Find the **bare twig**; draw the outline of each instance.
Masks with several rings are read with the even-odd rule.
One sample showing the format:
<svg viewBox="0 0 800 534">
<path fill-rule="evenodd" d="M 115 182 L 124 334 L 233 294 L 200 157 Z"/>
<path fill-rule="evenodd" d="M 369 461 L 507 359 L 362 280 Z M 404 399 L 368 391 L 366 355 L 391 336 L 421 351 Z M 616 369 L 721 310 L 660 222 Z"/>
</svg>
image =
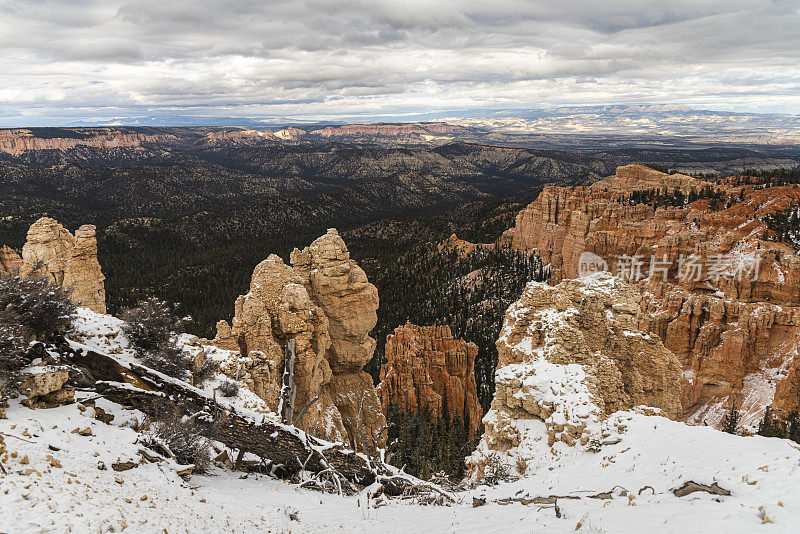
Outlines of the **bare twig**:
<svg viewBox="0 0 800 534">
<path fill-rule="evenodd" d="M 25 442 L 34 444 L 33 443 L 35 442 L 10 434 L 4 433 L 5 432 L 0 432 L 0 436 L 1 435 L 9 437 L 12 437 Z"/>
</svg>

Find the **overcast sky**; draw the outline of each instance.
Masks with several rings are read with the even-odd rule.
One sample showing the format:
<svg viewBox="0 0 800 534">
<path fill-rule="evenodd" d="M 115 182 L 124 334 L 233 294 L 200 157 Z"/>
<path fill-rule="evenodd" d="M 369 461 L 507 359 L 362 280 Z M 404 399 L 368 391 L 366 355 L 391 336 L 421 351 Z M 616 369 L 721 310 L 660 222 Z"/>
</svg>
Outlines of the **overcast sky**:
<svg viewBox="0 0 800 534">
<path fill-rule="evenodd" d="M 328 120 L 344 117 L 407 117 L 427 112 L 465 114 L 476 110 L 598 104 L 654 103 L 687 104 L 702 108 L 800 113 L 800 0 L 565 0 L 543 1 L 491 0 L 395 0 L 219 1 L 184 0 L 0 0 L 0 125 L 52 123 L 120 117 L 187 115 L 241 117 L 291 117 Z"/>
</svg>

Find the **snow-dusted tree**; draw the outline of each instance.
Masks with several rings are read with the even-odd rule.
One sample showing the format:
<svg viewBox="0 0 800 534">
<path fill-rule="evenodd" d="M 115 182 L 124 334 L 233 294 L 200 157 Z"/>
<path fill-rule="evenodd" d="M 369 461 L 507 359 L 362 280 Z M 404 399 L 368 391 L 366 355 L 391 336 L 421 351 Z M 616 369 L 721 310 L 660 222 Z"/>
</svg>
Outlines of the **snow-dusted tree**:
<svg viewBox="0 0 800 534">
<path fill-rule="evenodd" d="M 3 392 L 7 393 L 15 388 L 17 373 L 30 363 L 26 353 L 27 344 L 24 337 L 21 325 L 15 323 L 9 320 L 9 314 L 4 310 L 0 310 L 0 380 Z"/>
<path fill-rule="evenodd" d="M 70 301 L 68 293 L 59 287 L 50 285 L 46 279 L 25 279 L 18 277 L 0 276 L 0 379 L 6 392 L 15 388 L 17 375 L 20 370 L 30 364 L 28 353 L 28 344 L 34 340 L 48 342 L 56 339 L 71 327 L 75 311 L 75 305 Z"/>
<path fill-rule="evenodd" d="M 125 322 L 123 330 L 131 344 L 146 365 L 175 378 L 185 379 L 189 378 L 190 366 L 176 342 L 178 334 L 182 329 L 186 320 L 175 317 L 172 305 L 152 296 L 135 308 L 126 310 L 122 314 L 122 318 Z"/>
<path fill-rule="evenodd" d="M 174 456 L 177 462 L 184 465 L 190 464 L 194 465 L 193 473 L 203 473 L 210 465 L 210 444 L 208 439 L 200 435 L 190 418 L 181 417 L 177 411 L 168 411 L 159 418 L 150 418 L 147 422 L 148 429 L 145 434 L 145 445 L 158 451 L 159 445 L 169 450 Z"/>
<path fill-rule="evenodd" d="M 60 287 L 52 285 L 44 278 L 25 279 L 20 277 L 0 276 L 0 309 L 4 312 L 6 324 L 16 324 L 21 326 L 23 335 L 28 339 L 33 339 L 46 342 L 53 340 L 67 331 L 71 327 L 76 307 L 70 300 L 68 292 Z"/>
</svg>

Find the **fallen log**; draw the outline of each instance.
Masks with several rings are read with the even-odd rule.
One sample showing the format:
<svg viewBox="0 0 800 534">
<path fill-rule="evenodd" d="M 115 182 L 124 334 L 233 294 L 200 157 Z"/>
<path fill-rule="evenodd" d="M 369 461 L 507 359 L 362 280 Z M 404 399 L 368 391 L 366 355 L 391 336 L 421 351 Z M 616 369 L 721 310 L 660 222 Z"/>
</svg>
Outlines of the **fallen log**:
<svg viewBox="0 0 800 534">
<path fill-rule="evenodd" d="M 732 495 L 730 491 L 720 487 L 716 481 L 709 486 L 704 484 L 697 483 L 691 480 L 686 482 L 680 487 L 673 489 L 673 494 L 678 497 L 682 497 L 698 491 L 701 491 L 716 495 L 728 496 Z"/>
<path fill-rule="evenodd" d="M 59 347 L 59 351 L 69 363 L 77 368 L 83 380 L 90 379 L 98 393 L 110 401 L 139 410 L 152 417 L 158 417 L 170 410 L 176 410 L 178 415 L 192 418 L 199 434 L 222 443 L 231 448 L 250 452 L 276 466 L 275 473 L 286 478 L 304 470 L 313 473 L 334 471 L 351 483 L 361 487 L 369 486 L 377 482 L 381 484 L 383 493 L 392 496 L 404 495 L 416 488 L 434 488 L 434 486 L 399 472 L 396 468 L 348 449 L 343 446 L 316 438 L 293 426 L 283 424 L 264 415 L 237 408 L 224 399 L 219 400 L 186 383 L 140 365 L 121 361 L 73 342 L 64 342 Z M 436 489 L 451 501 L 452 497 L 442 490 Z"/>
</svg>

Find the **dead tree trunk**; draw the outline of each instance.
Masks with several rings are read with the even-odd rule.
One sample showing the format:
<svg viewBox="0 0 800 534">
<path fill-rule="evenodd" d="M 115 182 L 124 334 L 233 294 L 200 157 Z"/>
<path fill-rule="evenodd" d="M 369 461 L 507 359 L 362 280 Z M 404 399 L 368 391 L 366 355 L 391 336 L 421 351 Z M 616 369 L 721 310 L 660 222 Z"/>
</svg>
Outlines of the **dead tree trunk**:
<svg viewBox="0 0 800 534">
<path fill-rule="evenodd" d="M 279 423 L 263 416 L 259 420 L 251 413 L 242 413 L 225 401 L 219 401 L 187 383 L 167 377 L 148 368 L 133 364 L 123 365 L 112 357 L 92 351 L 74 350 L 63 344 L 59 347 L 63 356 L 93 382 L 97 391 L 110 401 L 135 409 L 154 417 L 162 416 L 168 410 L 176 410 L 179 415 L 193 418 L 198 433 L 234 449 L 245 450 L 271 462 L 276 466 L 276 475 L 289 476 L 303 470 L 316 473 L 330 469 L 356 485 L 367 486 L 377 481 L 383 485 L 383 491 L 389 495 L 400 495 L 410 489 L 431 486 L 406 475 L 399 475 L 396 469 L 336 444 L 317 439 L 292 426 Z"/>
<path fill-rule="evenodd" d="M 295 364 L 296 342 L 294 339 L 290 339 L 287 344 L 284 350 L 285 359 L 284 360 L 284 371 L 282 377 L 282 385 L 278 411 L 284 424 L 293 424 L 295 395 L 294 368 Z"/>
</svg>

